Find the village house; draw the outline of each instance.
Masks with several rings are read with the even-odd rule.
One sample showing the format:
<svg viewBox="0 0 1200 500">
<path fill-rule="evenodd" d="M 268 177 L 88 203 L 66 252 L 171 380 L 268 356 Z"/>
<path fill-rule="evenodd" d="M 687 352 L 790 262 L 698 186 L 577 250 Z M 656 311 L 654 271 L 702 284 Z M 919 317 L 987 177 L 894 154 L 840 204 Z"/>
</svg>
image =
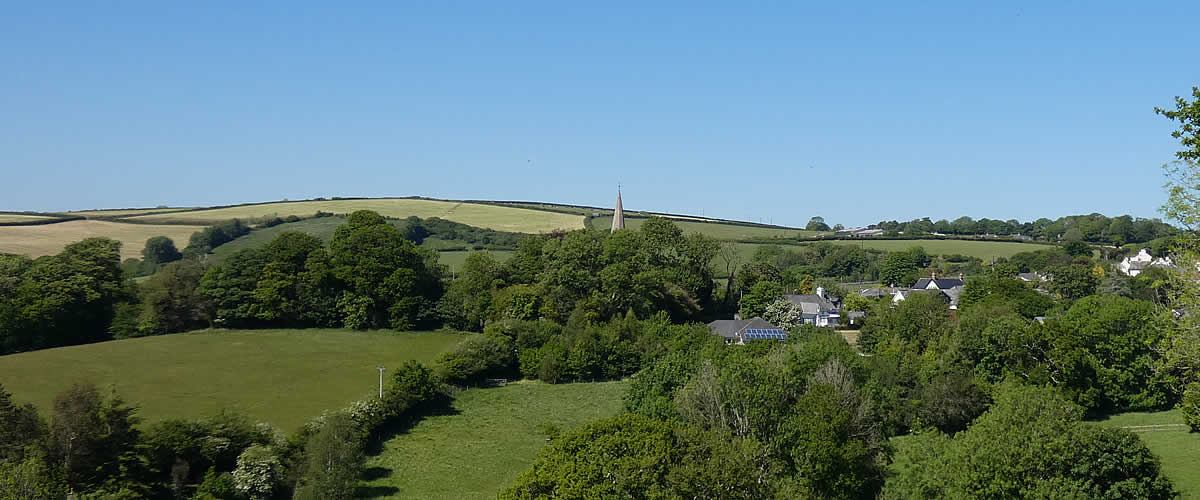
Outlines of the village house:
<svg viewBox="0 0 1200 500">
<path fill-rule="evenodd" d="M 708 326 L 713 334 L 723 337 L 726 344 L 744 345 L 747 340 L 787 340 L 787 332 L 759 317 L 755 317 L 748 320 L 737 318 L 730 320 L 717 320 L 710 322 Z"/>
<path fill-rule="evenodd" d="M 1155 258 L 1149 253 L 1148 249 L 1142 248 L 1138 254 L 1124 259 L 1118 264 L 1118 270 L 1124 274 L 1133 277 L 1137 276 L 1146 269 L 1150 267 L 1163 267 L 1170 268 L 1174 267 L 1171 257 Z"/>
</svg>

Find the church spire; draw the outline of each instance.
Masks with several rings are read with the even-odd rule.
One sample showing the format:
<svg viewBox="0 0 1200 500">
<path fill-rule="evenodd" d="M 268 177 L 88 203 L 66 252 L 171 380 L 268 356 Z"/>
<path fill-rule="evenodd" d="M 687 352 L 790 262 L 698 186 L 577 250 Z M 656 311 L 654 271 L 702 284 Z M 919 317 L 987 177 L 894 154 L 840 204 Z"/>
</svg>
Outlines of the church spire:
<svg viewBox="0 0 1200 500">
<path fill-rule="evenodd" d="M 611 231 L 615 232 L 617 230 L 625 228 L 625 223 L 621 195 L 620 187 L 618 187 L 618 194 L 612 220 Z"/>
</svg>

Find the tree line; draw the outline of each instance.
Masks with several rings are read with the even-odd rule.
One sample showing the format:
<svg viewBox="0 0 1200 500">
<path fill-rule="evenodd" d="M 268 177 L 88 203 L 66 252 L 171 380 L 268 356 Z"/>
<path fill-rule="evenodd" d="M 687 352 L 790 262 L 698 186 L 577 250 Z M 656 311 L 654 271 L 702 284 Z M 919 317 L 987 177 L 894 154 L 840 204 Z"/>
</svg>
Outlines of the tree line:
<svg viewBox="0 0 1200 500">
<path fill-rule="evenodd" d="M 1120 246 L 1131 243 L 1145 243 L 1156 239 L 1178 234 L 1179 229 L 1159 219 L 1136 218 L 1126 215 L 1111 218 L 1097 213 L 1067 216 L 1056 219 L 1041 218 L 1023 223 L 1015 219 L 999 220 L 983 218 L 976 220 L 966 216 L 951 220 L 942 219 L 934 221 L 927 217 L 904 222 L 893 220 L 879 222 L 868 227 L 894 234 L 902 233 L 908 236 L 918 236 L 936 233 L 951 235 L 980 235 L 987 234 L 1004 236 L 1021 235 L 1044 241 L 1058 241 L 1081 240 L 1093 243 Z"/>
</svg>

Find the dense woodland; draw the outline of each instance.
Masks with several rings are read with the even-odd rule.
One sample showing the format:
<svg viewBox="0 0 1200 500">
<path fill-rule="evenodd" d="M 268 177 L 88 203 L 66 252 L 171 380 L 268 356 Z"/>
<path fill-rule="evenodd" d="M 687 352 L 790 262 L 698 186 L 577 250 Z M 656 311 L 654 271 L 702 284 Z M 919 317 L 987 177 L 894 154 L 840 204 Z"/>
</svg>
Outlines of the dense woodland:
<svg viewBox="0 0 1200 500">
<path fill-rule="evenodd" d="M 1100 214 L 1068 216 L 1053 220 L 1042 218 L 1029 222 L 1020 222 L 1016 220 L 996 220 L 984 218 L 976 220 L 966 216 L 960 217 L 951 221 L 944 219 L 933 221 L 929 218 L 916 219 L 906 222 L 882 221 L 869 227 L 914 237 L 934 233 L 970 236 L 985 234 L 1003 236 L 1024 235 L 1038 240 L 1049 241 L 1081 240 L 1094 243 L 1120 246 L 1130 243 L 1142 243 L 1177 234 L 1179 229 L 1158 219 L 1135 218 L 1127 215 L 1110 218 Z"/>
</svg>

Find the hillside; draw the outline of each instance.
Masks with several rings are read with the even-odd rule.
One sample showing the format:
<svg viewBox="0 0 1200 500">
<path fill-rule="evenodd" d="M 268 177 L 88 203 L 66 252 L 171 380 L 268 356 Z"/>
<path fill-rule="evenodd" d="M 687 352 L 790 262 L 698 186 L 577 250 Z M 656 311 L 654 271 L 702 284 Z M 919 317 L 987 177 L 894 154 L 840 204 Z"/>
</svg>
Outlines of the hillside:
<svg viewBox="0 0 1200 500">
<path fill-rule="evenodd" d="M 113 341 L 0 356 L 0 382 L 17 401 L 34 403 L 44 415 L 49 415 L 54 396 L 75 382 L 87 379 L 103 389 L 111 385 L 130 403 L 139 407 L 139 413 L 148 423 L 170 418 L 202 418 L 226 409 L 236 411 L 290 432 L 325 409 L 336 408 L 377 391 L 378 375 L 376 366 L 394 367 L 411 358 L 426 363 L 464 338 L 451 333 L 395 333 L 383 331 L 362 332 L 339 330 L 260 330 L 199 332 Z"/>
<path fill-rule="evenodd" d="M 122 242 L 121 253 L 122 259 L 138 257 L 149 238 L 157 236 L 166 236 L 172 239 L 179 248 L 185 247 L 191 234 L 204 226 L 191 225 L 135 224 L 98 220 L 76 220 L 58 223 L 28 226 L 0 226 L 0 252 L 28 255 L 35 258 L 39 256 L 57 254 L 67 245 L 91 237 L 107 237 Z"/>
<path fill-rule="evenodd" d="M 553 385 L 537 382 L 524 381 L 498 388 L 468 390 L 457 395 L 448 414 L 427 417 L 406 432 L 386 436 L 378 453 L 368 458 L 366 479 L 361 488 L 367 498 L 420 499 L 494 499 L 499 491 L 530 465 L 547 440 L 542 428 L 549 424 L 562 431 L 616 414 L 622 410 L 622 397 L 628 382 L 577 383 Z"/>
</svg>

